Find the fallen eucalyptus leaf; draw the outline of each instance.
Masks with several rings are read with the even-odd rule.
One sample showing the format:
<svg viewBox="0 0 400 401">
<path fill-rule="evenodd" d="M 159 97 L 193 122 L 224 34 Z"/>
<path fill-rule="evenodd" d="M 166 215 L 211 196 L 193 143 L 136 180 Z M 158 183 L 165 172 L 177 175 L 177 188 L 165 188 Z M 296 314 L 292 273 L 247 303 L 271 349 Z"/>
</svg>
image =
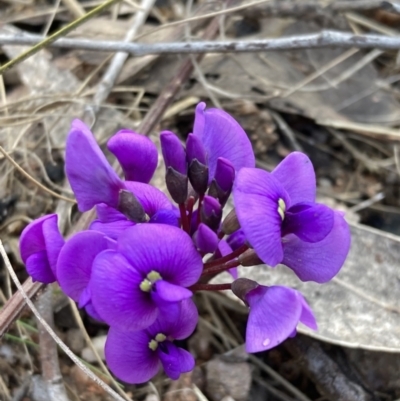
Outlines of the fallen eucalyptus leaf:
<svg viewBox="0 0 400 401">
<path fill-rule="evenodd" d="M 318 331 L 313 331 L 304 326 L 299 327 L 299 332 L 327 342 L 343 346 L 377 351 L 400 352 L 400 305 L 399 301 L 400 287 L 400 237 L 382 231 L 358 224 L 350 224 L 352 236 L 352 246 L 347 259 L 340 273 L 330 282 L 322 285 L 310 282 L 303 283 L 286 266 L 279 266 L 273 270 L 265 265 L 239 268 L 240 277 L 246 277 L 265 285 L 286 285 L 300 290 L 304 295 L 315 313 L 318 325 Z M 220 275 L 213 282 L 226 282 L 227 275 Z"/>
</svg>

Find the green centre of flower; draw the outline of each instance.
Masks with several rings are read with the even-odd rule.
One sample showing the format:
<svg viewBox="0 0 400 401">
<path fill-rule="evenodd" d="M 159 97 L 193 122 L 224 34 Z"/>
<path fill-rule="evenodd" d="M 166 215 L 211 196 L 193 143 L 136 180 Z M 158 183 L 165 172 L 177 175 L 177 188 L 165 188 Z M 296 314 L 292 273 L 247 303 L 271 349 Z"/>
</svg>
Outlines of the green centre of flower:
<svg viewBox="0 0 400 401">
<path fill-rule="evenodd" d="M 158 333 L 155 337 L 154 339 L 150 340 L 149 344 L 148 345 L 151 350 L 155 352 L 158 347 L 158 344 L 166 340 L 167 336 L 162 333 Z"/>
<path fill-rule="evenodd" d="M 151 272 L 147 274 L 146 278 L 140 283 L 140 289 L 145 292 L 149 292 L 152 290 L 153 284 L 157 281 L 162 279 L 161 275 L 157 272 L 153 270 Z"/>
<path fill-rule="evenodd" d="M 284 220 L 286 208 L 286 205 L 283 199 L 281 197 L 278 201 L 278 212 L 282 219 L 283 220 Z"/>
</svg>

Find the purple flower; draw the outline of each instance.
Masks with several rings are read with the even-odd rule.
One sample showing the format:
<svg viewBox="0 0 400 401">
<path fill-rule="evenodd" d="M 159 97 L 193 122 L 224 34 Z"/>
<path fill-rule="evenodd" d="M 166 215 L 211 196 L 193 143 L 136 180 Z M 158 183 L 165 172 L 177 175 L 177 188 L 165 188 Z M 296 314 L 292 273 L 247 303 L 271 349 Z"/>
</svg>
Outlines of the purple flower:
<svg viewBox="0 0 400 401">
<path fill-rule="evenodd" d="M 125 175 L 126 180 L 147 183 L 151 180 L 158 163 L 158 152 L 156 147 L 152 141 L 147 137 L 132 131 L 125 129 L 119 131 L 111 137 L 107 144 L 108 149 L 115 155 L 122 167 Z"/>
<path fill-rule="evenodd" d="M 199 137 L 207 154 L 209 171 L 209 184 L 213 180 L 216 170 L 218 158 L 222 157 L 228 160 L 234 167 L 237 172 L 243 167 L 255 167 L 255 159 L 251 144 L 245 132 L 236 120 L 223 110 L 213 108 L 207 109 L 205 103 L 201 102 L 196 106 L 195 118 L 193 130 L 193 134 Z"/>
<path fill-rule="evenodd" d="M 180 229 L 172 226 L 160 224 L 140 224 L 125 230 L 117 240 L 117 250 L 108 250 L 99 254 L 94 261 L 90 283 L 93 305 L 105 322 L 117 329 L 124 330 L 141 330 L 147 328 L 154 322 L 161 312 L 167 316 L 171 314 L 181 300 L 191 297 L 192 293 L 186 288 L 196 283 L 202 272 L 202 260 L 190 237 Z"/>
<path fill-rule="evenodd" d="M 60 251 L 64 244 L 64 240 L 58 228 L 58 216 L 55 214 L 50 214 L 35 220 L 28 225 L 23 231 L 21 235 L 19 244 L 20 248 L 21 257 L 26 266 L 27 271 L 34 281 L 38 281 L 44 283 L 51 283 L 57 280 L 56 267 L 57 261 Z"/>
<path fill-rule="evenodd" d="M 194 368 L 195 362 L 193 357 L 190 353 L 174 344 L 172 340 L 181 340 L 187 338 L 194 330 L 197 323 L 198 315 L 196 307 L 191 300 L 187 299 L 180 303 L 178 311 L 173 322 L 160 318 L 153 324 L 145 330 L 136 332 L 124 331 L 111 327 L 109 331 L 105 348 L 106 361 L 111 371 L 120 379 L 129 383 L 143 383 L 155 376 L 162 365 L 167 375 L 172 379 L 177 380 L 181 373 L 188 372 Z"/>
<path fill-rule="evenodd" d="M 88 211 L 97 204 L 104 203 L 112 207 L 117 208 L 119 199 L 119 190 L 126 188 L 123 182 L 112 168 L 105 157 L 88 127 L 82 121 L 75 119 L 72 123 L 71 129 L 67 137 L 65 159 L 65 168 L 67 176 L 78 203 L 78 207 L 81 212 Z"/>
<path fill-rule="evenodd" d="M 250 309 L 246 332 L 246 350 L 251 353 L 264 351 L 272 348 L 280 344 L 286 339 L 295 335 L 297 326 L 299 321 L 314 330 L 317 329 L 315 318 L 309 306 L 300 292 L 290 288 L 282 286 L 273 286 L 269 287 L 260 285 L 252 280 L 242 279 L 238 279 L 232 285 L 232 290 L 249 305 Z"/>
<path fill-rule="evenodd" d="M 292 233 L 302 241 L 316 243 L 323 240 L 330 233 L 334 226 L 334 211 L 325 205 L 315 203 L 315 174 L 311 163 L 307 156 L 298 152 L 294 152 L 284 159 L 272 173 L 257 169 L 244 168 L 238 173 L 233 192 L 237 216 L 242 229 L 248 241 L 262 260 L 273 267 L 284 260 L 284 250 L 282 238 Z M 343 238 L 344 248 L 348 243 L 350 238 Z M 337 251 L 333 246 L 326 251 L 333 253 Z M 333 266 L 332 270 L 337 270 L 337 266 Z"/>
</svg>

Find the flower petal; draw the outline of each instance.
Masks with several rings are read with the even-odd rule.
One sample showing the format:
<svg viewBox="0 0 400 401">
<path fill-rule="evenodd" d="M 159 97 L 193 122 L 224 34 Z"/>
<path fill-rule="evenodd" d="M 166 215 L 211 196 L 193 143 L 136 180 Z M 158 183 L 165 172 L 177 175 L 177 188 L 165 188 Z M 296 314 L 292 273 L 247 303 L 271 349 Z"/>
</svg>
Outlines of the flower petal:
<svg viewBox="0 0 400 401">
<path fill-rule="evenodd" d="M 191 297 L 193 294 L 191 291 L 181 286 L 172 284 L 164 280 L 160 280 L 155 283 L 155 291 L 162 300 L 166 302 L 178 302 Z"/>
<path fill-rule="evenodd" d="M 218 250 L 221 257 L 223 257 L 231 253 L 232 253 L 233 250 L 229 244 L 226 240 L 222 239 L 219 243 L 218 246 Z M 232 277 L 235 281 L 238 277 L 238 271 L 237 267 L 233 267 L 233 268 L 228 269 L 228 272 Z"/>
<path fill-rule="evenodd" d="M 316 192 L 316 180 L 314 168 L 308 156 L 300 152 L 293 152 L 288 155 L 271 173 L 281 184 L 287 192 L 291 200 L 291 204 L 295 204 L 301 202 L 315 202 Z"/>
<path fill-rule="evenodd" d="M 99 220 L 95 220 L 90 224 L 89 229 L 92 230 L 101 232 L 104 235 L 113 239 L 117 239 L 126 229 L 131 227 L 135 225 L 135 223 L 129 220 L 125 219 L 126 220 L 122 220 L 108 223 L 103 223 Z"/>
<path fill-rule="evenodd" d="M 179 378 L 181 373 L 188 372 L 194 369 L 195 363 L 193 356 L 187 351 L 175 345 L 169 341 L 164 342 L 166 343 L 161 343 L 158 348 L 158 354 L 166 375 L 175 381 Z"/>
<path fill-rule="evenodd" d="M 313 312 L 311 308 L 308 304 L 303 295 L 299 292 L 298 291 L 298 296 L 301 300 L 302 305 L 302 309 L 300 318 L 300 322 L 301 322 L 305 325 L 314 330 L 318 329 L 315 317 Z"/>
<path fill-rule="evenodd" d="M 332 209 L 325 205 L 321 204 L 308 204 L 304 203 L 302 204 L 298 204 L 291 208 L 286 212 L 282 227 L 282 236 L 291 233 L 297 235 L 301 240 L 312 243 L 321 241 L 329 234 L 333 227 L 334 219 L 334 213 Z"/>
<path fill-rule="evenodd" d="M 136 331 L 144 329 L 151 325 L 157 317 L 158 313 L 158 308 L 152 300 L 150 294 L 141 290 L 140 285 L 143 280 L 143 276 L 135 269 L 131 265 L 125 257 L 119 253 L 111 250 L 107 250 L 98 255 L 94 261 L 90 283 L 93 306 L 106 323 L 119 329 Z"/>
<path fill-rule="evenodd" d="M 200 138 L 208 155 L 209 177 L 209 184 L 214 177 L 218 158 L 221 157 L 228 159 L 233 165 L 237 172 L 243 167 L 255 167 L 255 158 L 249 138 L 243 129 L 234 118 L 224 111 L 216 108 L 205 109 L 206 105 L 202 102 L 197 105 L 195 115 L 193 134 Z"/>
<path fill-rule="evenodd" d="M 139 224 L 125 231 L 122 236 L 118 239 L 118 250 L 129 260 L 133 267 L 145 275 L 154 270 L 158 272 L 162 278 L 170 283 L 186 287 L 190 286 L 196 283 L 200 276 L 202 271 L 203 265 L 201 257 L 188 234 L 176 227 L 160 224 Z"/>
<path fill-rule="evenodd" d="M 49 283 L 56 281 L 56 265 L 59 253 L 64 244 L 64 240 L 58 228 L 58 216 L 55 214 L 50 214 L 35 220 L 28 225 L 23 231 L 21 235 L 19 244 L 20 248 L 21 257 L 26 266 L 28 272 L 32 277 L 34 281 Z M 34 258 L 34 253 L 41 253 Z M 39 267 L 42 262 L 42 268 Z"/>
<path fill-rule="evenodd" d="M 146 382 L 156 375 L 160 366 L 158 354 L 156 351 L 152 351 L 149 347 L 150 338 L 146 331 L 131 332 L 121 331 L 111 327 L 108 333 L 105 349 L 105 355 L 108 367 L 119 379 L 129 383 L 137 384 Z"/>
<path fill-rule="evenodd" d="M 65 167 L 67 176 L 78 203 L 78 209 L 82 212 L 89 210 L 98 203 L 105 203 L 112 207 L 117 207 L 119 190 L 124 188 L 124 184 L 110 165 L 102 152 L 88 127 L 81 121 L 76 119 L 72 123 L 71 129 L 67 138 L 65 158 Z"/>
<path fill-rule="evenodd" d="M 249 353 L 264 351 L 272 348 L 280 344 L 292 334 L 298 324 L 301 314 L 302 308 L 302 304 L 297 295 L 297 291 L 287 287 L 279 286 L 266 287 L 261 285 L 247 293 L 246 299 L 250 307 L 250 312 L 246 332 L 246 349 Z"/>
<path fill-rule="evenodd" d="M 278 212 L 279 202 L 281 198 L 287 206 L 289 201 L 287 194 L 281 186 L 271 174 L 265 171 L 258 169 L 243 168 L 239 171 L 234 185 L 233 194 L 236 212 L 241 228 L 245 235 L 247 240 L 251 245 L 259 257 L 267 264 L 271 266 L 275 266 L 283 260 L 283 251 L 281 239 L 281 230 L 282 218 Z"/>
<path fill-rule="evenodd" d="M 57 267 L 57 277 L 59 284 L 64 292 L 75 301 L 79 302 L 82 293 L 88 285 L 90 280 L 93 262 L 96 256 L 103 251 L 109 248 L 109 243 L 102 233 L 94 231 L 83 231 L 76 234 L 69 239 L 61 250 L 58 260 Z"/>
<path fill-rule="evenodd" d="M 116 156 L 123 169 L 126 180 L 147 183 L 151 180 L 158 163 L 158 152 L 154 143 L 147 137 L 130 130 L 125 129 L 119 131 L 113 136 L 110 139 L 107 144 L 108 149 Z"/>
<path fill-rule="evenodd" d="M 193 237 L 194 242 L 199 250 L 204 253 L 213 253 L 217 248 L 219 241 L 217 234 L 211 229 L 206 225 L 201 222 L 198 228 Z"/>
<path fill-rule="evenodd" d="M 282 263 L 286 265 L 292 269 L 302 281 L 314 281 L 320 283 L 324 283 L 330 280 L 337 274 L 344 263 L 350 248 L 350 231 L 347 223 L 339 212 L 334 212 L 334 224 L 331 231 L 322 241 L 315 243 L 311 243 L 300 240 L 296 235 L 289 235 L 283 238 L 284 257 Z"/>
<path fill-rule="evenodd" d="M 25 263 L 27 272 L 31 276 L 33 281 L 37 281 L 43 283 L 48 284 L 57 280 L 49 264 L 46 251 L 42 250 L 31 255 L 27 258 Z"/>
<path fill-rule="evenodd" d="M 176 208 L 172 210 L 160 210 L 158 211 L 150 218 L 149 223 L 154 223 L 171 225 L 177 227 L 181 226 L 180 225 L 179 220 L 179 212 Z"/>
</svg>

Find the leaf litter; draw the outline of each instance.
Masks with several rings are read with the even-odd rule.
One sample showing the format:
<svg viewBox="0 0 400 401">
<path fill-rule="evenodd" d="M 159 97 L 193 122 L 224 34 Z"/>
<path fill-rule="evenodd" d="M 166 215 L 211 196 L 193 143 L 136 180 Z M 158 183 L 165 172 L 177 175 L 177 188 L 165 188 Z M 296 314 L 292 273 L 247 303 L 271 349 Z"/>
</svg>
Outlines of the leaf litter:
<svg viewBox="0 0 400 401">
<path fill-rule="evenodd" d="M 392 223 L 400 213 L 399 190 L 399 163 L 393 150 L 399 118 L 398 89 L 395 74 L 397 64 L 393 53 L 349 52 L 326 49 L 276 53 L 219 55 L 207 55 L 200 65 L 205 81 L 200 82 L 195 73 L 176 98 L 177 104 L 191 97 L 209 99 L 210 90 L 221 104 L 243 123 L 253 142 L 260 166 L 271 168 L 297 144 L 310 155 L 316 167 L 320 192 L 339 203 L 345 209 L 357 208 L 356 218 L 374 228 L 352 223 L 353 244 L 349 257 L 342 271 L 333 282 L 320 286 L 300 282 L 284 267 L 247 270 L 258 280 L 267 284 L 275 283 L 291 285 L 303 291 L 316 313 L 319 326 L 317 334 L 300 327 L 301 332 L 322 341 L 344 347 L 358 348 L 356 355 L 347 350 L 347 363 L 352 363 L 366 377 L 379 377 L 370 391 L 385 392 L 385 400 L 400 395 L 400 385 L 381 379 L 385 360 L 397 366 L 391 358 L 400 348 L 400 306 L 396 296 L 399 292 L 399 237 L 389 232 L 400 234 L 399 224 Z M 43 174 L 39 163 L 29 153 L 34 152 L 46 168 L 59 156 L 61 161 L 70 118 L 81 115 L 91 95 L 74 96 L 89 74 L 94 73 L 90 87 L 100 80 L 95 70 L 104 60 L 104 55 L 78 52 L 42 51 L 5 75 L 6 104 L 2 104 L 0 144 L 9 150 L 16 144 L 12 155 L 31 175 L 42 180 Z M 126 63 L 118 83 L 129 89 L 113 92 L 99 115 L 95 131 L 101 143 L 120 126 L 136 127 L 140 118 L 168 82 L 181 61 L 180 57 L 130 59 Z M 0 189 L 2 197 L 17 195 L 16 209 L 6 214 L 2 237 L 12 257 L 15 242 L 25 220 L 11 221 L 19 215 L 34 217 L 55 209 L 56 201 L 20 177 L 2 160 L 3 179 Z M 209 329 L 199 362 L 203 363 L 213 356 L 226 352 L 240 342 L 227 341 L 235 327 L 241 333 L 242 309 L 220 300 L 212 300 L 215 311 L 204 301 L 203 319 L 219 328 L 217 332 Z M 326 27 L 326 21 L 297 21 L 276 18 L 258 19 L 258 26 L 236 14 L 225 19 L 224 32 L 231 37 L 240 37 L 250 24 L 248 39 L 294 33 L 312 32 Z M 42 1 L 39 5 L 22 2 L 17 6 L 10 2 L 0 6 L 0 13 L 8 12 L 8 21 L 26 21 L 26 26 L 41 27 L 55 10 L 55 23 L 61 24 L 72 18 L 64 8 L 55 9 Z M 162 125 L 186 135 L 193 117 L 190 106 L 169 114 Z M 268 397 L 272 395 L 278 399 L 290 399 L 290 386 L 259 376 Z M 111 35 L 122 38 L 127 16 L 133 12 L 127 3 L 116 13 Z M 280 347 L 261 359 L 279 369 L 291 360 Z M 194 378 L 186 378 L 181 387 L 170 387 L 171 392 L 191 388 L 193 381 L 198 385 L 197 400 L 206 396 L 215 400 Z M 177 1 L 175 6 L 164 6 L 166 21 L 182 18 L 183 3 Z M 82 26 L 78 36 L 95 35 L 108 17 L 94 19 L 91 26 Z M 14 379 L 21 387 L 25 363 L 19 362 L 20 377 L 15 378 L 4 364 L 6 390 Z M 56 323 L 66 331 L 75 328 L 65 311 L 56 313 Z M 104 328 L 86 320 L 86 326 L 92 339 L 104 334 Z M 145 389 L 127 389 L 136 397 L 156 396 L 156 391 Z M 12 58 L 21 48 L 4 47 L 2 57 Z M 335 15 L 336 21 L 328 23 L 350 29 L 343 15 Z M 305 394 L 321 394 L 310 383 L 299 387 Z M 91 399 L 106 399 L 91 386 L 85 395 Z M 156 385 L 161 394 L 168 392 L 169 385 L 159 378 Z M 62 372 L 67 379 L 72 370 L 61 358 Z M 75 217 L 68 208 L 64 220 L 73 226 Z M 133 87 L 144 88 L 141 99 L 129 90 Z M 178 40 L 184 31 L 172 30 L 170 40 Z M 382 14 L 372 14 L 367 17 L 381 22 Z M 144 31 L 154 29 L 153 22 L 144 26 Z M 377 132 L 377 127 L 386 132 L 386 137 Z M 13 349 L 18 355 L 18 346 L 11 343 Z M 282 364 L 273 364 L 278 355 Z M 161 31 L 160 38 L 170 37 Z M 149 42 L 159 40 L 156 34 Z M 383 198 L 373 201 L 382 192 Z M 356 356 L 363 355 L 362 363 Z M 62 186 L 62 179 L 55 184 Z"/>
</svg>

